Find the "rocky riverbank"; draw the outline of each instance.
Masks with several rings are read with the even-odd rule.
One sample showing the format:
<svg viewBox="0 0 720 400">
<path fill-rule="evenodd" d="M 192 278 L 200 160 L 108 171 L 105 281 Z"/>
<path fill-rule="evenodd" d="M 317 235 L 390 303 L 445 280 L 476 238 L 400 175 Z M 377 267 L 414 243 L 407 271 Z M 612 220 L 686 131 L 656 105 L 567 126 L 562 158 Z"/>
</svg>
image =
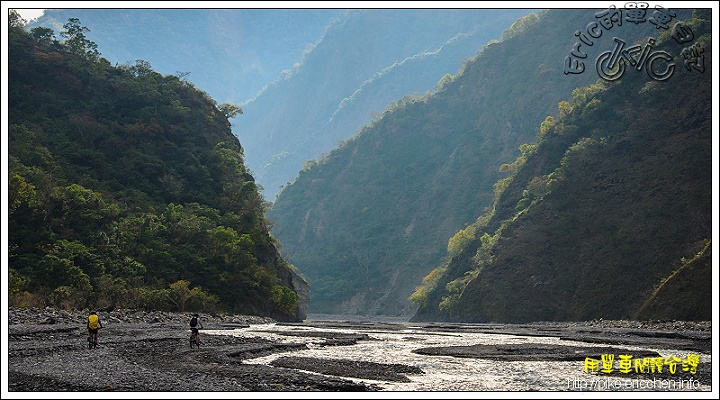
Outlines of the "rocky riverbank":
<svg viewBox="0 0 720 400">
<path fill-rule="evenodd" d="M 284 332 L 278 339 L 201 334 L 202 346 L 192 350 L 189 345 L 188 313 L 148 312 L 132 310 L 116 310 L 100 313 L 104 328 L 100 330 L 100 346 L 93 350 L 87 349 L 86 311 L 70 311 L 47 309 L 19 309 L 10 307 L 8 315 L 8 391 L 13 392 L 105 391 L 143 392 L 150 391 L 378 391 L 381 387 L 361 380 L 404 382 L 424 371 L 416 366 L 342 359 L 327 360 L 292 356 L 293 351 L 306 348 L 308 344 L 289 341 L 291 335 L 312 335 L 310 345 L 315 346 L 354 346 L 358 341 L 373 340 L 372 332 L 381 329 L 387 331 L 407 329 L 407 324 L 363 321 L 307 321 L 296 325 L 324 327 L 321 333 Z M 676 322 L 590 321 L 581 323 L 546 323 L 517 325 L 495 324 L 411 324 L 428 332 L 476 332 L 530 336 L 549 336 L 589 342 L 586 351 L 592 351 L 592 343 L 644 345 L 653 348 L 670 348 L 712 354 L 711 322 Z M 532 360 L 540 354 L 543 359 L 577 359 L 576 349 L 571 346 L 470 346 L 418 349 L 418 354 L 509 360 Z M 210 315 L 200 314 L 205 330 L 241 329 L 252 325 L 275 323 L 271 319 L 245 315 Z M 269 365 L 251 364 L 244 360 L 279 353 L 287 353 Z M 697 374 L 705 384 L 710 384 L 710 363 L 703 363 Z"/>
<path fill-rule="evenodd" d="M 87 349 L 86 311 L 70 311 L 47 309 L 19 309 L 11 307 L 9 311 L 8 344 L 8 391 L 13 392 L 64 391 L 343 391 L 362 391 L 373 390 L 372 386 L 355 383 L 349 380 L 307 373 L 295 370 L 244 364 L 244 359 L 275 353 L 292 351 L 299 346 L 259 339 L 247 339 L 216 335 L 201 335 L 201 348 L 189 348 L 189 313 L 149 312 L 129 310 L 114 310 L 108 313 L 99 312 L 104 327 L 99 331 L 99 348 L 92 350 Z M 205 329 L 233 329 L 274 322 L 268 318 L 239 315 L 222 316 L 199 314 Z"/>
</svg>

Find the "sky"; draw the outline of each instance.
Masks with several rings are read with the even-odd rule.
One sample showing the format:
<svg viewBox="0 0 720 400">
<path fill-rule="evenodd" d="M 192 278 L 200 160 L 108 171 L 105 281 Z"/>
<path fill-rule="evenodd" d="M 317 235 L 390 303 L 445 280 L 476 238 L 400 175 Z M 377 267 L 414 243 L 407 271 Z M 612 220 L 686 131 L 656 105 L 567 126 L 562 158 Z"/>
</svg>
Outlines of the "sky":
<svg viewBox="0 0 720 400">
<path fill-rule="evenodd" d="M 16 9 L 23 19 L 30 21 L 43 15 L 44 9 Z"/>
</svg>

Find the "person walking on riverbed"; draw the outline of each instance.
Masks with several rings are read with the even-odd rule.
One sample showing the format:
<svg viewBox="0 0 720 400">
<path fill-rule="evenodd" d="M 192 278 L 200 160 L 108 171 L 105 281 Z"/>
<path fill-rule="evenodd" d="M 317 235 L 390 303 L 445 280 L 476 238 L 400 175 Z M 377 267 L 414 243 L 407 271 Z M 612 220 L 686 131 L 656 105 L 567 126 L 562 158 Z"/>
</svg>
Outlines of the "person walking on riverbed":
<svg viewBox="0 0 720 400">
<path fill-rule="evenodd" d="M 199 334 L 199 329 L 202 329 L 203 327 L 198 314 L 194 314 L 191 318 L 189 323 L 190 325 L 192 336 L 195 340 L 197 346 L 199 347 L 199 341 L 200 343 Z"/>
<path fill-rule="evenodd" d="M 98 332 L 98 328 L 102 328 L 102 324 L 97 314 L 93 311 L 89 314 L 87 323 L 88 333 L 88 340 L 90 340 L 91 334 L 94 334 L 95 344 L 97 344 Z"/>
</svg>

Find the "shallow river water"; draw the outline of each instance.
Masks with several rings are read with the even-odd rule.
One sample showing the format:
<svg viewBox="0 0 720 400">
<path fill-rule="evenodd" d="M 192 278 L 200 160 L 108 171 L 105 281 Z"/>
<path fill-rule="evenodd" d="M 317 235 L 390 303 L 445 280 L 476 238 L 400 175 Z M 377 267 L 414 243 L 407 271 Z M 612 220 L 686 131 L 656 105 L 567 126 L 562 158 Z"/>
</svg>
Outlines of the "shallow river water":
<svg viewBox="0 0 720 400">
<path fill-rule="evenodd" d="M 476 358 L 466 358 L 415 354 L 411 350 L 427 347 L 509 344 L 552 344 L 570 346 L 600 346 L 604 345 L 564 340 L 554 337 L 523 336 L 450 331 L 446 332 L 428 331 L 407 322 L 405 329 L 347 329 L 281 324 L 252 325 L 246 328 L 218 331 L 205 331 L 209 334 L 235 335 L 241 337 L 260 337 L 285 343 L 305 343 L 310 348 L 302 350 L 246 360 L 245 363 L 267 364 L 280 357 L 288 356 L 365 361 L 388 364 L 404 364 L 420 368 L 424 374 L 406 374 L 412 382 L 392 382 L 344 377 L 353 381 L 376 385 L 386 391 L 617 391 L 665 391 L 669 390 L 686 391 L 711 391 L 711 386 L 701 384 L 688 378 L 687 374 L 674 379 L 661 379 L 645 374 L 642 378 L 611 375 L 605 376 L 584 373 L 584 361 L 499 361 Z M 330 330 L 338 333 L 367 334 L 372 340 L 358 340 L 356 345 L 342 346 L 318 346 L 318 336 L 302 337 L 303 332 L 311 334 Z M 687 356 L 687 351 L 646 347 L 614 346 L 627 349 L 630 355 L 633 351 L 654 350 L 664 356 L 672 355 L 683 358 Z M 700 354 L 702 362 L 710 362 L 710 354 Z"/>
</svg>

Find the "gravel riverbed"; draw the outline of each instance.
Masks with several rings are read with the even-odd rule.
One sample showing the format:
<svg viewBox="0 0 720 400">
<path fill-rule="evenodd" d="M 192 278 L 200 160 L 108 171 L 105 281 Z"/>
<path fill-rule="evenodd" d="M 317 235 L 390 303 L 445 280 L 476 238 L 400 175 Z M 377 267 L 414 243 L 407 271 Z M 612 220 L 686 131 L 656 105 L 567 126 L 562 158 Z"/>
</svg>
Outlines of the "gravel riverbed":
<svg viewBox="0 0 720 400">
<path fill-rule="evenodd" d="M 271 337 L 254 337 L 201 332 L 201 347 L 192 349 L 189 345 L 188 313 L 150 312 L 127 310 L 100 312 L 104 328 L 100 330 L 98 349 L 87 349 L 86 311 L 69 311 L 49 309 L 21 309 L 10 307 L 8 315 L 7 344 L 8 393 L 77 391 L 164 392 L 217 392 L 240 391 L 267 392 L 292 391 L 380 391 L 384 389 L 377 382 L 406 382 L 424 373 L 421 367 L 396 363 L 377 363 L 343 358 L 323 359 L 293 355 L 300 350 L 328 346 L 353 346 L 362 341 L 372 340 L 373 331 L 403 331 L 409 324 L 362 321 L 308 321 L 292 324 L 275 324 L 282 327 L 318 327 L 319 331 L 287 330 Z M 487 346 L 477 345 L 419 348 L 413 351 L 428 357 L 445 356 L 511 361 L 516 360 L 575 360 L 598 355 L 594 345 L 626 345 L 687 350 L 708 355 L 712 353 L 711 322 L 680 322 L 590 321 L 578 323 L 484 324 L 412 323 L 426 332 L 451 333 L 471 332 L 498 335 L 547 336 L 587 343 L 582 349 L 568 345 L 517 345 Z M 267 318 L 239 315 L 201 315 L 205 331 L 229 331 L 257 325 L 272 325 L 276 322 Z M 702 362 L 695 377 L 706 385 L 711 385 L 711 362 Z M 267 365 L 248 362 L 261 357 L 282 355 Z M 305 343 L 289 340 L 293 335 L 305 335 Z"/>
</svg>

